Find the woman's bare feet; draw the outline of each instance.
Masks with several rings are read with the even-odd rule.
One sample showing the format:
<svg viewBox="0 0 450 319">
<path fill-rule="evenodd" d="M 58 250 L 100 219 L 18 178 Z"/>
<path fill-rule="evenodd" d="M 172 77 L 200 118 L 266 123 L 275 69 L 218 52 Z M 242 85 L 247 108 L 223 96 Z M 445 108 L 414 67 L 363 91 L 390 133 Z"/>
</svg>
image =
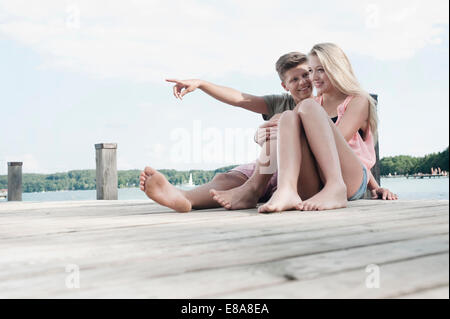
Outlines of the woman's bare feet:
<svg viewBox="0 0 450 319">
<path fill-rule="evenodd" d="M 289 188 L 284 189 L 278 188 L 267 203 L 258 208 L 258 212 L 263 213 L 278 212 L 292 210 L 298 210 L 298 207 L 301 205 L 302 201 L 300 197 L 297 192 Z"/>
<path fill-rule="evenodd" d="M 187 199 L 181 191 L 169 183 L 163 174 L 150 167 L 145 167 L 144 171 L 140 173 L 140 189 L 145 192 L 148 197 L 159 204 L 175 210 L 178 212 L 189 212 L 192 208 L 191 202 Z"/>
<path fill-rule="evenodd" d="M 344 183 L 337 183 L 335 184 L 326 184 L 322 190 L 318 193 L 309 199 L 303 202 L 299 207 L 299 209 L 305 211 L 328 210 L 334 209 L 343 208 L 347 206 L 347 189 Z"/>
<path fill-rule="evenodd" d="M 223 207 L 229 210 L 237 210 L 242 209 L 255 208 L 257 204 L 259 199 L 262 195 L 263 190 L 261 191 L 257 185 L 253 185 L 252 183 L 247 182 L 242 185 L 238 187 L 228 190 L 222 191 L 218 191 L 214 189 L 210 189 L 210 194 L 216 202 L 217 202 Z"/>
</svg>

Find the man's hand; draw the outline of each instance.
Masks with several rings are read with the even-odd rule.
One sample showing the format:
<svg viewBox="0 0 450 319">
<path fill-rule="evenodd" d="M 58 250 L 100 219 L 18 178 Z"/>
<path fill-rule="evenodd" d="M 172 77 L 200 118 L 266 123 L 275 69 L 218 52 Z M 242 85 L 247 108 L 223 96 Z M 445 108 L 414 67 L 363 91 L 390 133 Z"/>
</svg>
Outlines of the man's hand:
<svg viewBox="0 0 450 319">
<path fill-rule="evenodd" d="M 281 114 L 276 114 L 268 121 L 262 124 L 258 129 L 255 134 L 254 138 L 256 143 L 260 145 L 262 147 L 267 141 L 272 140 L 277 140 L 278 123 L 281 116 Z"/>
<path fill-rule="evenodd" d="M 397 194 L 395 194 L 388 190 L 389 189 L 378 187 L 380 188 L 378 188 L 371 190 L 372 199 L 392 200 L 397 200 L 398 198 Z"/>
<path fill-rule="evenodd" d="M 176 83 L 174 87 L 173 88 L 173 93 L 175 97 L 180 99 L 182 101 L 182 97 L 188 93 L 192 92 L 200 86 L 201 82 L 201 80 L 194 79 L 190 80 L 189 80 L 188 80 L 166 79 L 167 82 Z"/>
</svg>

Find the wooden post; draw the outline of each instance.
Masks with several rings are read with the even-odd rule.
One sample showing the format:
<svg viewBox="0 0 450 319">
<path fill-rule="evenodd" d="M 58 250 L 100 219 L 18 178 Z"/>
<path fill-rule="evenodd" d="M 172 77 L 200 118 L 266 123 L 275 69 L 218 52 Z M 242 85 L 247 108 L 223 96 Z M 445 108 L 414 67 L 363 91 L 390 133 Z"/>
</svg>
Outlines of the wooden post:
<svg viewBox="0 0 450 319">
<path fill-rule="evenodd" d="M 109 143 L 102 143 L 100 144 L 95 144 L 96 154 L 96 180 L 97 200 L 118 200 L 118 186 L 117 165 L 116 152 L 117 148 L 117 144 Z"/>
<path fill-rule="evenodd" d="M 378 184 L 381 186 L 380 175 L 380 170 L 379 151 L 379 145 L 378 132 L 376 137 L 375 135 L 374 137 L 377 141 L 374 147 L 375 147 L 376 161 L 375 165 L 371 168 L 371 172 Z M 367 188 L 367 190 L 363 198 L 366 199 L 371 199 L 371 193 Z M 371 94 L 371 95 L 376 101 L 378 107 L 378 95 L 376 94 Z"/>
<path fill-rule="evenodd" d="M 376 161 L 375 165 L 372 167 L 371 171 L 375 179 L 380 186 L 381 186 L 380 175 L 380 166 L 379 151 L 379 147 L 378 132 L 376 137 L 375 137 L 377 141 L 375 145 Z M 371 95 L 376 101 L 378 106 L 378 95 L 374 94 L 371 94 Z"/>
<path fill-rule="evenodd" d="M 22 168 L 23 162 L 8 162 L 8 190 L 7 201 L 22 201 Z"/>
</svg>

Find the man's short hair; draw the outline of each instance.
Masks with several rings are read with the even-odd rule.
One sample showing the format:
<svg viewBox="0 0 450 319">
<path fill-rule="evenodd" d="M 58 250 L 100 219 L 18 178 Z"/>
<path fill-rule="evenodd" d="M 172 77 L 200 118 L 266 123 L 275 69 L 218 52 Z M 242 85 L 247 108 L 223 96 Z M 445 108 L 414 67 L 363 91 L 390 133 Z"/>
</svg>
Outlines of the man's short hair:
<svg viewBox="0 0 450 319">
<path fill-rule="evenodd" d="M 284 76 L 285 72 L 299 65 L 307 62 L 307 57 L 305 54 L 298 52 L 290 52 L 280 57 L 276 63 L 276 70 L 278 73 L 281 80 L 282 81 L 284 81 Z"/>
</svg>

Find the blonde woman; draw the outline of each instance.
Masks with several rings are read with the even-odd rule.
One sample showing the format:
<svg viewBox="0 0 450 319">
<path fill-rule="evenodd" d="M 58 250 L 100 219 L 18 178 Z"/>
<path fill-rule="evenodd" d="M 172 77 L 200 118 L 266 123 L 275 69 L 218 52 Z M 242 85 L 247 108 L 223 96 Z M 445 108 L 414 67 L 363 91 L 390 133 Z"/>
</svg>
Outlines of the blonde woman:
<svg viewBox="0 0 450 319">
<path fill-rule="evenodd" d="M 377 129 L 377 120 L 374 99 L 361 88 L 354 74 L 350 63 L 344 52 L 336 44 L 324 43 L 314 46 L 308 56 L 310 76 L 317 91 L 318 98 L 303 100 L 294 111 L 284 111 L 279 123 L 278 142 L 278 188 L 268 202 L 259 208 L 259 213 L 276 212 L 288 210 L 322 210 L 346 207 L 347 201 L 362 198 L 368 186 L 374 198 L 397 199 L 397 196 L 386 189 L 380 188 L 369 171 L 376 161 L 374 146 Z M 324 186 L 317 194 L 305 200 L 300 197 L 301 190 L 317 180 L 299 180 L 300 170 L 316 170 Z M 308 145 L 318 164 L 307 167 L 302 164 L 304 145 Z"/>
</svg>

